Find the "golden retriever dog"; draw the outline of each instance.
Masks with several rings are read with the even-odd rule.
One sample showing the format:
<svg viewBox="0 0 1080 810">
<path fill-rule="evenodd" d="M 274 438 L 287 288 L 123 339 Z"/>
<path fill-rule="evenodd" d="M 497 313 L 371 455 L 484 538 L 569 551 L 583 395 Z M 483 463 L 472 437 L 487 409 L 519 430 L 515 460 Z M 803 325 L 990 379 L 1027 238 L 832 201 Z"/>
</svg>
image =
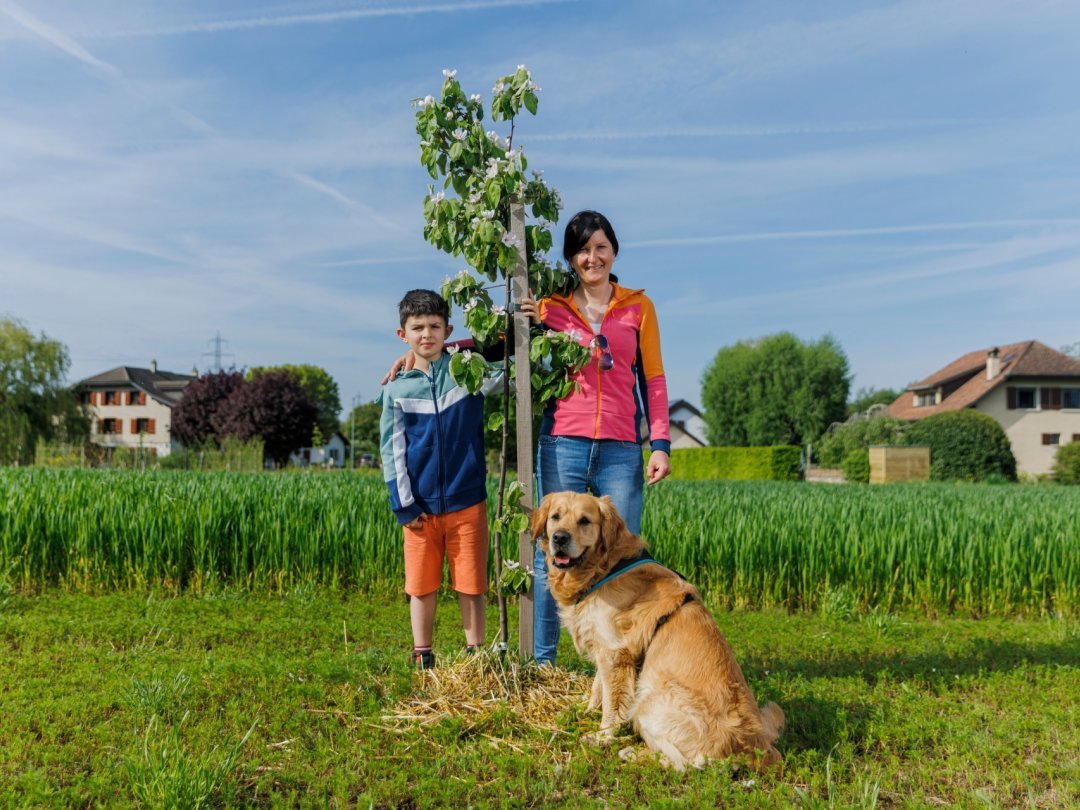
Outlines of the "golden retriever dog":
<svg viewBox="0 0 1080 810">
<path fill-rule="evenodd" d="M 602 710 L 599 740 L 610 741 L 618 727 L 629 722 L 647 745 L 680 771 L 689 764 L 701 768 L 707 759 L 746 753 L 755 769 L 781 762 L 774 744 L 784 725 L 783 711 L 773 702 L 759 709 L 730 648 L 695 588 L 675 573 L 651 559 L 641 538 L 631 533 L 609 498 L 566 492 L 548 494 L 531 516 L 531 530 L 545 553 L 549 571 L 548 585 L 578 651 L 594 663 L 597 671 L 588 708 Z"/>
</svg>

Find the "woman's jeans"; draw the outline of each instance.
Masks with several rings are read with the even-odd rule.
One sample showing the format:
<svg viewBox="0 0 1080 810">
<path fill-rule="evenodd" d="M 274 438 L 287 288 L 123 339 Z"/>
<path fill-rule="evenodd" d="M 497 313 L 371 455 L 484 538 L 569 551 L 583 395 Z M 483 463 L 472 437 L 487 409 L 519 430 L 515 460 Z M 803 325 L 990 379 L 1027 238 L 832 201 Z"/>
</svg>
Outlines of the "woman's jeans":
<svg viewBox="0 0 1080 810">
<path fill-rule="evenodd" d="M 643 450 L 638 443 L 610 440 L 595 440 L 573 437 L 540 435 L 536 467 L 538 499 L 549 493 L 562 491 L 589 492 L 598 496 L 609 496 L 632 533 L 640 533 L 643 490 Z M 547 587 L 547 566 L 544 553 L 537 544 L 534 561 L 534 658 L 541 663 L 554 663 L 561 626 L 555 602 Z"/>
</svg>

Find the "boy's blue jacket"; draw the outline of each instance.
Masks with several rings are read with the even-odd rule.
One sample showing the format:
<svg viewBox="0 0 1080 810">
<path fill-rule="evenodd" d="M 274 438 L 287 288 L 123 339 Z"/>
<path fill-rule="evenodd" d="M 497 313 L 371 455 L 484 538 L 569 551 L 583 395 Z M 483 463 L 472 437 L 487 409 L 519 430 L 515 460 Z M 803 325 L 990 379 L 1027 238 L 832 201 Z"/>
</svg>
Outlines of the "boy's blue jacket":
<svg viewBox="0 0 1080 810">
<path fill-rule="evenodd" d="M 400 374 L 383 388 L 381 398 L 383 407 L 381 419 L 381 458 L 392 507 L 399 522 L 404 525 L 422 514 L 443 514 L 469 507 L 486 500 L 486 469 L 483 430 L 484 426 L 483 397 L 501 384 L 501 368 L 494 366 L 495 376 L 486 376 L 481 392 L 473 395 L 453 380 L 449 372 L 450 355 L 445 354 L 431 363 L 429 374 L 415 369 Z"/>
</svg>

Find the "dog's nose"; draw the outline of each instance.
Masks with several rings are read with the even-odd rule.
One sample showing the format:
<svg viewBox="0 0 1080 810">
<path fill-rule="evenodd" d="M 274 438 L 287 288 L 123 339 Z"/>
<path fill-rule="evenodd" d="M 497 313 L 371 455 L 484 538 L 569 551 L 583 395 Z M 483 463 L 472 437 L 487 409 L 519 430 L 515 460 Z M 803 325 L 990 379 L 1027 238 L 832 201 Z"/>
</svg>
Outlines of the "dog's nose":
<svg viewBox="0 0 1080 810">
<path fill-rule="evenodd" d="M 553 544 L 557 547 L 562 547 L 567 545 L 571 541 L 571 536 L 569 532 L 562 530 L 553 533 L 551 538 Z"/>
</svg>

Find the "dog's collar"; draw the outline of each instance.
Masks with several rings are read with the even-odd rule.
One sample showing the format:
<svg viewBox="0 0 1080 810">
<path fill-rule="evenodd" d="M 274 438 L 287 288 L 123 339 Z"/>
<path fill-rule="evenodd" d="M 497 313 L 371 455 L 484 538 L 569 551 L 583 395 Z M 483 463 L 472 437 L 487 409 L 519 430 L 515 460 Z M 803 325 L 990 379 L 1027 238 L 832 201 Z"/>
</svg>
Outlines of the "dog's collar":
<svg viewBox="0 0 1080 810">
<path fill-rule="evenodd" d="M 654 559 L 648 551 L 644 549 L 635 556 L 621 559 L 608 573 L 608 574 L 577 599 L 578 604 L 600 587 L 611 580 L 624 573 L 640 565 L 648 563 L 655 563 Z"/>
</svg>

